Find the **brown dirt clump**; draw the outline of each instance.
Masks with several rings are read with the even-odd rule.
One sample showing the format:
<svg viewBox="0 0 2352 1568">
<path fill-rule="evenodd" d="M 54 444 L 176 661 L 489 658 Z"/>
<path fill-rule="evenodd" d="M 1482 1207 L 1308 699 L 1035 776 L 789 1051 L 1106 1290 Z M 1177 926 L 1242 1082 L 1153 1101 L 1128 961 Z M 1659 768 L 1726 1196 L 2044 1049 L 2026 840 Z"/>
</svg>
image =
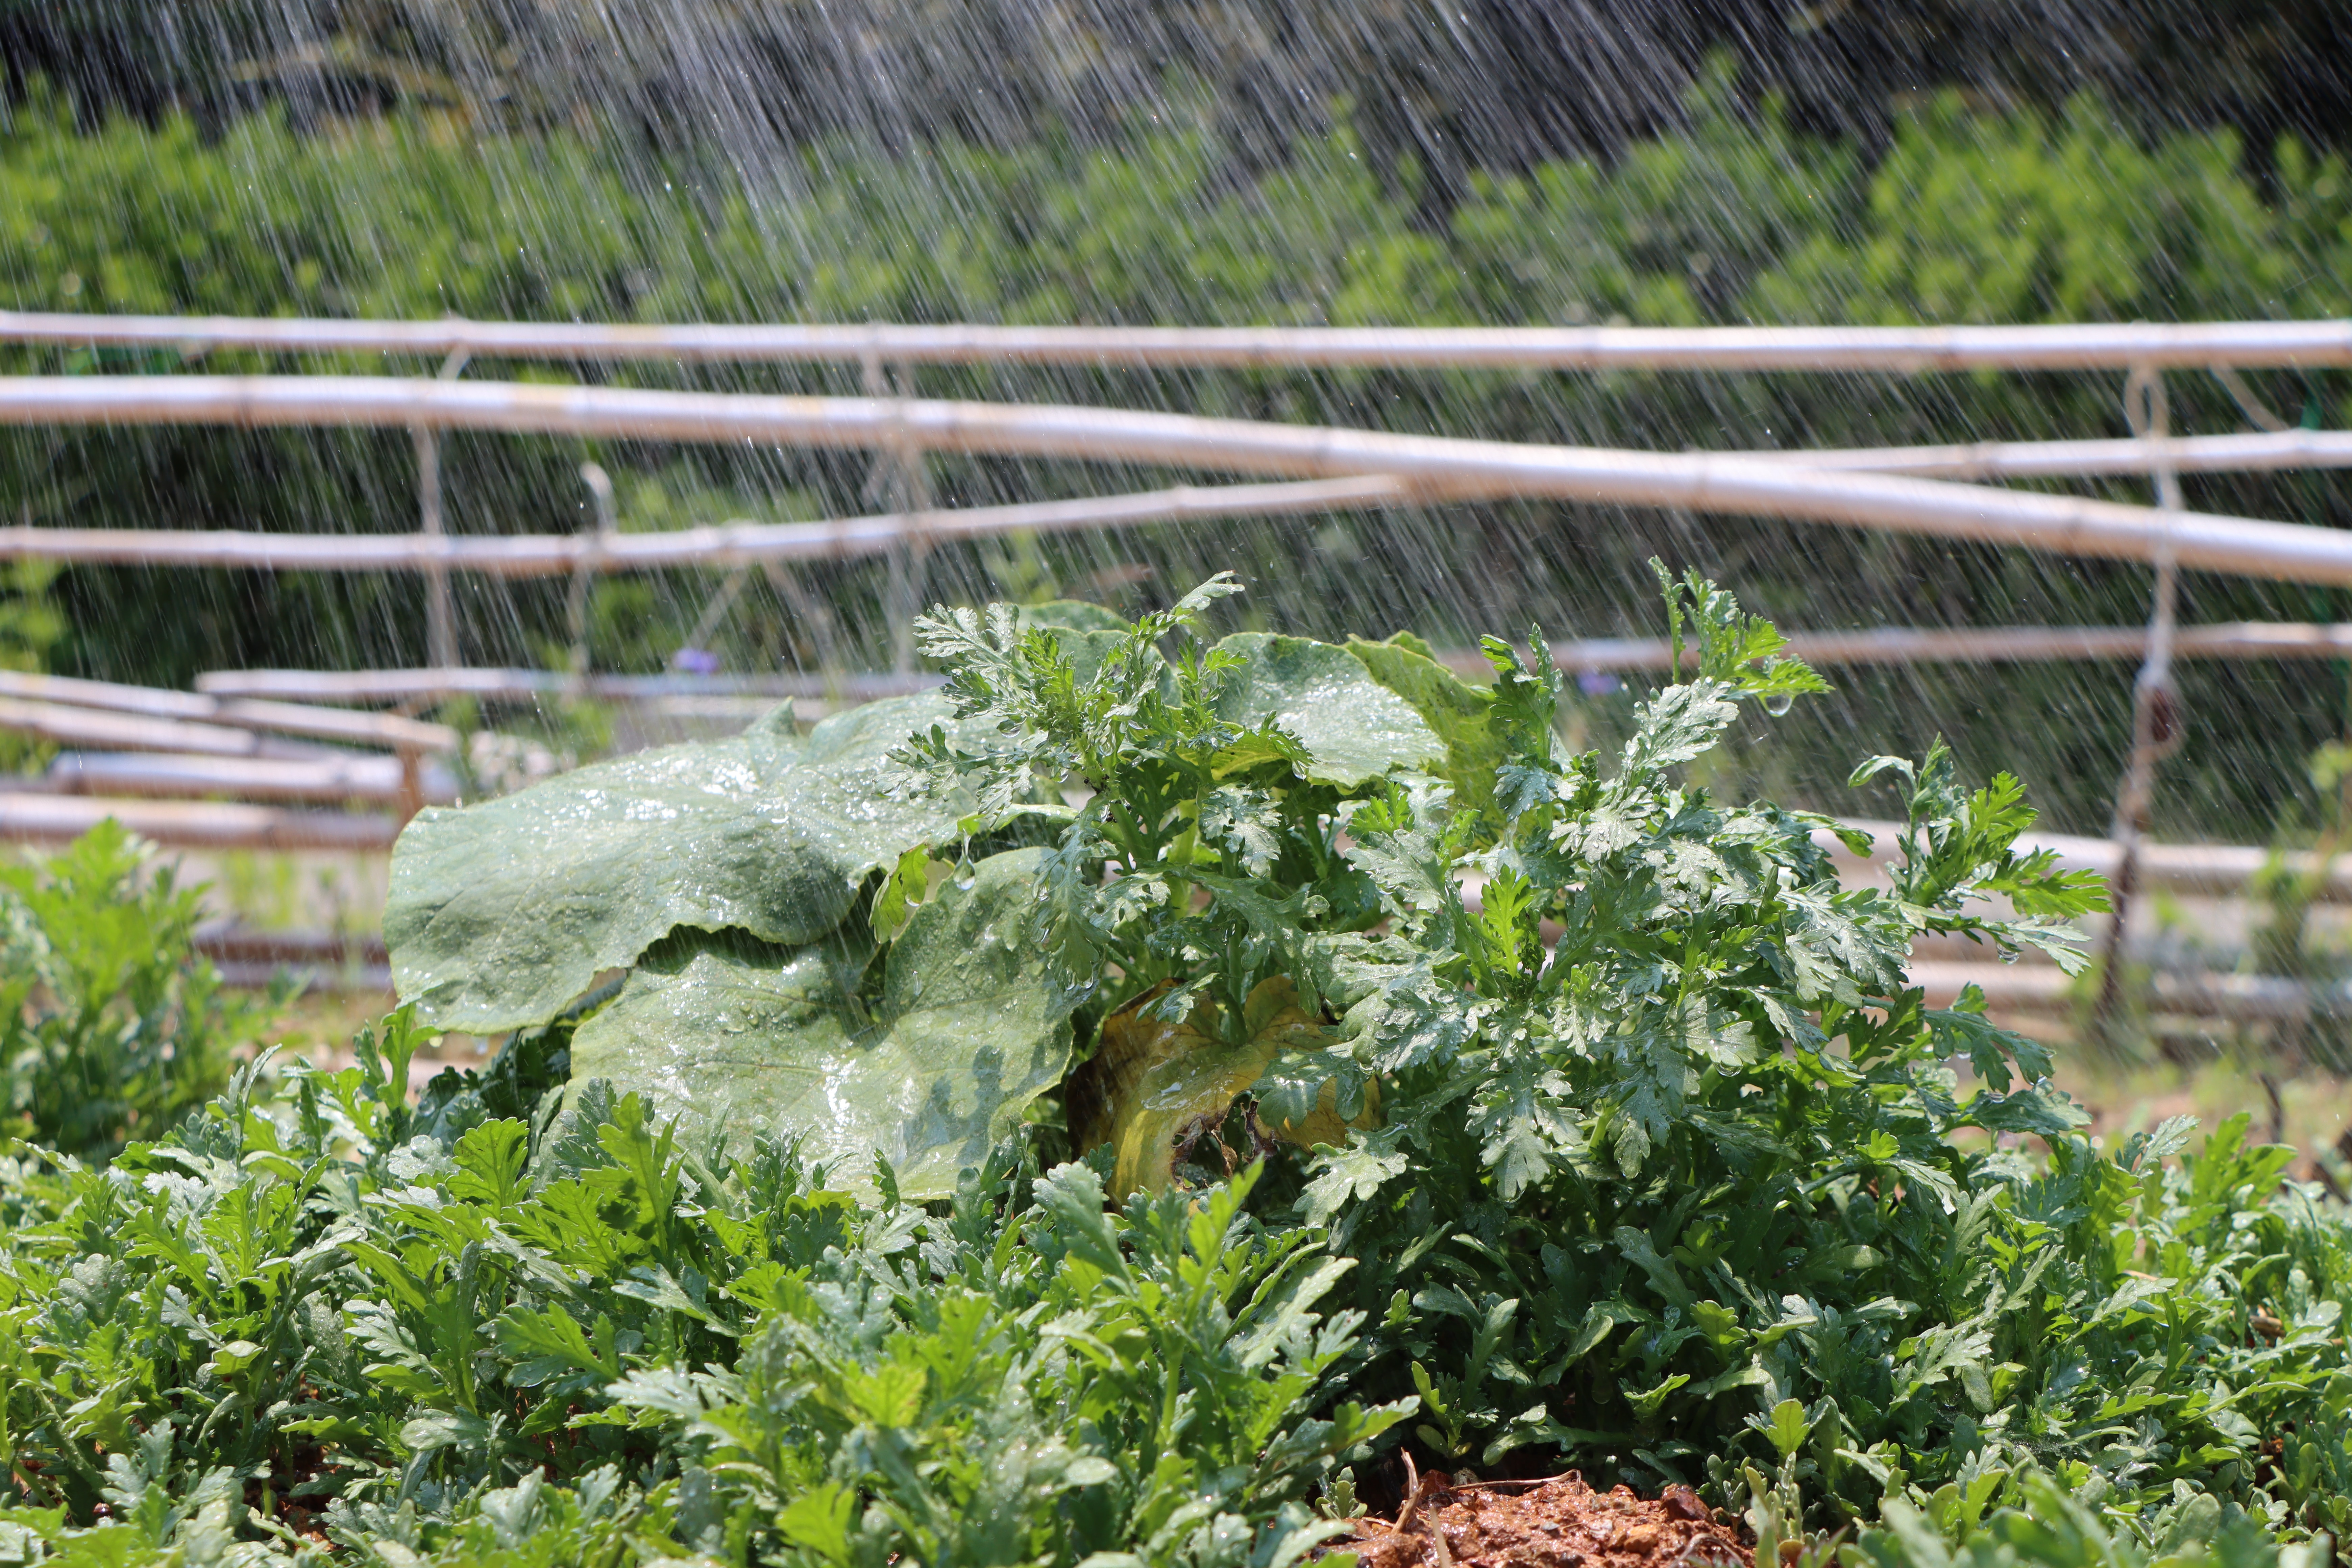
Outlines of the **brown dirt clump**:
<svg viewBox="0 0 2352 1568">
<path fill-rule="evenodd" d="M 1359 1520 L 1356 1539 L 1333 1542 L 1334 1549 L 1356 1551 L 1364 1568 L 1752 1568 L 1753 1551 L 1716 1518 L 1690 1489 L 1673 1485 L 1657 1500 L 1641 1500 L 1626 1486 L 1597 1493 L 1574 1472 L 1538 1482 L 1492 1481 L 1454 1484 L 1440 1471 L 1420 1477 L 1395 1521 Z"/>
</svg>

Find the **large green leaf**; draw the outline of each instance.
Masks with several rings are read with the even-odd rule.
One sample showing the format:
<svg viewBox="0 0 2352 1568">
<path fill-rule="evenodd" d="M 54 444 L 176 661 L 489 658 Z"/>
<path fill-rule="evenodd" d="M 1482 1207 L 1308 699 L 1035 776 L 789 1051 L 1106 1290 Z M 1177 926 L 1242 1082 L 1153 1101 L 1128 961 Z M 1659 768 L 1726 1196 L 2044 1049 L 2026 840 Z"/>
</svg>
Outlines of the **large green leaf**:
<svg viewBox="0 0 2352 1568">
<path fill-rule="evenodd" d="M 1349 789 L 1398 768 L 1432 772 L 1447 762 L 1446 744 L 1409 702 L 1374 680 L 1365 666 L 1340 646 L 1265 633 L 1240 633 L 1223 639 L 1216 647 L 1241 656 L 1242 667 L 1229 677 L 1218 705 L 1221 717 L 1254 729 L 1270 718 L 1304 745 L 1309 758 L 1305 776 Z"/>
<path fill-rule="evenodd" d="M 1496 772 L 1505 750 L 1487 723 L 1494 700 L 1491 689 L 1468 684 L 1429 657 L 1418 639 L 1402 635 L 1381 644 L 1354 638 L 1345 646 L 1380 684 L 1405 700 L 1446 743 L 1449 760 L 1444 774 L 1454 786 L 1456 804 L 1483 810 L 1492 806 Z"/>
<path fill-rule="evenodd" d="M 804 1156 L 829 1165 L 834 1182 L 866 1183 L 876 1153 L 888 1157 L 904 1194 L 927 1198 L 952 1194 L 960 1169 L 978 1163 L 1036 1097 L 1060 1081 L 1071 1054 L 1068 1010 L 1027 927 L 1044 849 L 1030 847 L 990 857 L 917 911 L 886 956 L 880 997 L 868 1013 L 853 994 L 862 954 L 837 939 L 785 953 L 752 953 L 722 939 L 682 941 L 633 973 L 616 1000 L 581 1026 L 572 1042 L 572 1080 L 610 1079 L 617 1090 L 643 1093 L 695 1134 L 723 1129 L 739 1146 L 760 1131 L 800 1137 Z"/>
<path fill-rule="evenodd" d="M 886 754 L 917 728 L 950 721 L 944 699 L 926 694 L 869 704 L 821 722 L 803 742 L 793 734 L 788 708 L 727 741 L 662 748 L 586 767 L 478 806 L 422 812 L 400 837 L 393 858 L 385 927 L 397 991 L 432 1025 L 486 1032 L 526 1026 L 550 1019 L 586 991 L 600 972 L 627 965 L 674 928 L 740 929 L 768 942 L 793 946 L 816 941 L 841 922 L 865 877 L 914 846 L 953 831 L 948 805 L 898 793 L 907 776 Z"/>
</svg>

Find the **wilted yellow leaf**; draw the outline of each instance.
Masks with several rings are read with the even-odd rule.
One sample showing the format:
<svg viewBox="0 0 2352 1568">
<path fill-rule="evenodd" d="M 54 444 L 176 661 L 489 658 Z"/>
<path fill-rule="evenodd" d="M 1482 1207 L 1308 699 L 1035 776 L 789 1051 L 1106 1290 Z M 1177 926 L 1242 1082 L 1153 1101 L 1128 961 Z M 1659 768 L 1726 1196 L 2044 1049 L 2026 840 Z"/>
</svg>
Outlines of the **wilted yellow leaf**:
<svg viewBox="0 0 2352 1568">
<path fill-rule="evenodd" d="M 1117 1151 L 1112 1189 L 1121 1198 L 1137 1190 L 1163 1191 L 1171 1178 L 1178 1142 L 1188 1135 L 1217 1122 L 1286 1050 L 1325 1048 L 1331 1041 L 1320 1023 L 1299 1008 L 1290 979 L 1276 975 L 1259 984 L 1247 999 L 1236 1045 L 1219 1039 L 1214 1005 L 1204 1001 L 1181 1023 L 1168 1023 L 1141 1011 L 1160 993 L 1149 993 L 1104 1020 L 1098 1049 L 1073 1080 L 1072 1132 L 1079 1152 L 1108 1143 Z M 1304 1147 L 1344 1143 L 1348 1124 L 1337 1112 L 1337 1084 L 1325 1082 L 1316 1108 L 1303 1121 L 1275 1125 L 1255 1119 L 1260 1134 Z M 1369 1085 L 1365 1107 L 1353 1124 L 1369 1127 L 1377 1123 L 1377 1094 Z"/>
</svg>

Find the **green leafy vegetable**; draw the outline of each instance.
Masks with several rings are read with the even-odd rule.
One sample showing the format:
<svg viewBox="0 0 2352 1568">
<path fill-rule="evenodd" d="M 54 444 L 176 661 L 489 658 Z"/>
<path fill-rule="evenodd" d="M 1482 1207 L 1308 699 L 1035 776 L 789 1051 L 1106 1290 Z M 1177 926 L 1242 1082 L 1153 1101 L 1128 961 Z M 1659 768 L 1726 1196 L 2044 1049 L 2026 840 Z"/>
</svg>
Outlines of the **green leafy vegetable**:
<svg viewBox="0 0 2352 1568">
<path fill-rule="evenodd" d="M 1037 939 L 1080 994 L 1111 988 L 1113 1004 L 1151 992 L 1154 1016 L 1182 1022 L 1204 997 L 1225 1046 L 1239 1046 L 1252 993 L 1271 977 L 1288 977 L 1310 1008 L 1320 1007 L 1312 949 L 1318 932 L 1360 929 L 1378 917 L 1370 884 L 1351 870 L 1338 847 L 1340 802 L 1397 770 L 1443 765 L 1445 745 L 1408 704 L 1378 683 L 1343 648 L 1247 633 L 1208 646 L 1192 629 L 1201 614 L 1240 587 L 1222 575 L 1118 634 L 1077 634 L 1033 626 L 1012 605 L 978 612 L 940 609 L 919 623 L 926 651 L 950 663 L 948 689 L 966 732 L 989 737 L 972 747 L 935 728 L 899 753 L 940 797 L 976 803 L 975 826 L 1003 824 L 1018 803 L 1072 780 L 1090 792 L 1045 868 Z M 1160 644 L 1180 635 L 1185 641 L 1171 659 Z"/>
<path fill-rule="evenodd" d="M 1219 717 L 1249 731 L 1273 729 L 1295 741 L 1304 752 L 1304 763 L 1294 771 L 1300 779 L 1349 789 L 1395 771 L 1433 771 L 1445 764 L 1446 744 L 1411 704 L 1370 677 L 1364 665 L 1346 649 L 1309 639 L 1246 632 L 1221 640 L 1213 652 L 1232 657 L 1234 666 L 1216 701 Z"/>
<path fill-rule="evenodd" d="M 1494 691 L 1469 684 L 1433 660 L 1417 640 L 1402 634 L 1383 643 L 1352 639 L 1346 647 L 1377 681 L 1409 702 L 1444 743 L 1445 756 L 1441 773 L 1463 805 L 1480 811 L 1492 809 L 1496 771 L 1503 758 L 1503 747 L 1489 727 Z"/>
<path fill-rule="evenodd" d="M 298 1551 L 308 1529 L 385 1560 L 603 1562 L 674 1553 L 875 1568 L 897 1561 L 1286 1568 L 1356 1508 L 1353 1475 L 1403 1443 L 1432 1466 L 1570 1466 L 1746 1510 L 1766 1555 L 1822 1568 L 1843 1549 L 1880 1568 L 2041 1563 L 2319 1568 L 2300 1540 L 2352 1524 L 2351 1230 L 2234 1118 L 2197 1149 L 2179 1121 L 2109 1150 L 2049 1081 L 2049 1048 L 2000 1028 L 1975 993 L 1932 1010 L 1906 971 L 1920 933 L 2069 953 L 2098 888 L 2017 844 L 2033 820 L 2012 778 L 1964 787 L 1948 752 L 1864 765 L 1908 787 L 1885 887 L 1840 885 L 1825 816 L 1716 798 L 1695 781 L 1744 706 L 1771 714 L 1822 682 L 1726 592 L 1661 574 L 1678 667 L 1607 761 L 1561 739 L 1563 682 L 1540 637 L 1485 643 L 1493 687 L 1463 686 L 1409 647 L 1196 636 L 1227 581 L 1130 626 L 992 607 L 925 618 L 949 695 L 774 746 L 786 781 L 822 741 L 871 794 L 844 808 L 836 900 L 787 943 L 682 919 L 614 946 L 630 973 L 608 1005 L 512 1039 L 487 1073 L 405 1097 L 413 1019 L 356 1041 L 350 1069 L 241 1075 L 206 1112 L 100 1175 L 43 1154 L 0 1172 L 0 1435 L 17 1457 L 13 1539 L 116 1554 Z M 806 848 L 773 833 L 743 841 L 742 886 Z"/>
<path fill-rule="evenodd" d="M 1202 1200 L 1182 1193 L 1112 1210 L 1090 1169 L 1024 1167 L 1003 1145 L 931 1207 L 907 1199 L 887 1174 L 863 1205 L 824 1186 L 787 1144 L 760 1138 L 716 1166 L 687 1153 L 637 1098 L 583 1084 L 557 1115 L 562 1034 L 520 1037 L 482 1076 L 446 1073 L 412 1101 L 404 1065 L 419 1038 L 404 1014 L 358 1041 L 358 1065 L 331 1072 L 293 1063 L 272 1088 L 253 1070 L 163 1142 L 134 1147 L 109 1173 L 38 1154 L 0 1161 L 0 1428 L 6 1441 L 0 1551 L 26 1563 L 142 1564 L 326 1563 L 544 1565 L 733 1562 L 1076 1563 L 1108 1552 L 1208 1568 L 1286 1568 L 1336 1532 L 1302 1500 L 1327 1473 L 1412 1411 L 1333 1396 L 1361 1321 L 1325 1304 L 1349 1268 L 1301 1232 L 1271 1233 L 1246 1214 L 1255 1172 Z"/>
<path fill-rule="evenodd" d="M 866 705 L 823 722 L 803 742 L 792 734 L 789 706 L 730 741 L 668 747 L 583 768 L 511 795 L 461 809 L 426 810 L 411 824 L 395 847 L 385 926 L 398 991 L 436 1026 L 487 1032 L 541 1025 L 580 998 L 602 971 L 625 967 L 673 929 L 741 930 L 763 941 L 796 946 L 826 936 L 851 910 L 866 877 L 914 846 L 952 836 L 954 815 L 936 803 L 899 798 L 887 752 L 912 729 L 944 713 L 940 698 L 926 695 Z"/>
<path fill-rule="evenodd" d="M 1300 1010 L 1290 981 L 1277 976 L 1258 984 L 1236 1029 L 1221 1031 L 1211 1003 L 1197 1003 L 1192 1017 L 1171 1022 L 1138 1003 L 1105 1018 L 1097 1052 L 1072 1087 L 1072 1100 L 1091 1105 L 1097 1120 L 1071 1128 L 1079 1146 L 1106 1145 L 1113 1152 L 1113 1193 L 1163 1190 L 1204 1139 L 1230 1175 L 1238 1157 L 1222 1141 L 1223 1124 L 1239 1097 L 1259 1090 L 1260 1102 L 1246 1110 L 1243 1148 L 1254 1154 L 1276 1138 L 1303 1146 L 1344 1144 L 1349 1121 L 1376 1121 L 1376 1098 L 1360 1077 L 1349 1084 L 1344 1105 L 1339 1080 L 1328 1074 L 1309 1074 L 1303 1097 L 1288 1103 L 1281 1092 L 1291 1086 L 1274 1068 L 1289 1053 L 1320 1051 L 1328 1040 L 1318 1021 Z"/>
<path fill-rule="evenodd" d="M 1069 1062 L 1068 1011 L 1041 954 L 1024 939 L 1041 849 L 993 855 L 913 915 L 884 960 L 884 980 L 869 1006 L 858 991 L 871 947 L 838 937 L 795 950 L 743 952 L 697 940 L 649 959 L 631 975 L 618 997 L 579 1028 L 572 1046 L 575 1073 L 629 1085 L 692 1135 L 726 1132 L 740 1148 L 757 1136 L 795 1140 L 803 1158 L 855 1185 L 866 1183 L 876 1155 L 890 1161 L 899 1192 L 915 1199 L 952 1195 L 961 1169 L 978 1165 L 1038 1095 L 1059 1084 Z"/>
<path fill-rule="evenodd" d="M 171 868 L 155 868 L 153 850 L 110 819 L 42 863 L 0 867 L 0 1129 L 83 1159 L 103 1162 L 130 1140 L 156 1137 L 227 1083 L 234 1048 L 246 1042 L 283 993 L 261 1001 L 224 988 L 218 971 L 194 948 L 202 889 L 180 886 Z"/>
</svg>

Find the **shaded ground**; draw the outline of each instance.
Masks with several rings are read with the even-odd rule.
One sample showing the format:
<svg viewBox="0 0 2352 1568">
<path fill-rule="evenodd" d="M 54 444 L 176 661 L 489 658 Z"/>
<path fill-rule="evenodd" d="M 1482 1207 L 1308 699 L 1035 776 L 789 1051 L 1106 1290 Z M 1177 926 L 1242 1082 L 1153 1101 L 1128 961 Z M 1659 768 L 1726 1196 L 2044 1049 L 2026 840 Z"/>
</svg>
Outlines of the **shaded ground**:
<svg viewBox="0 0 2352 1568">
<path fill-rule="evenodd" d="M 1576 1472 L 1539 1481 L 1483 1481 L 1456 1486 L 1441 1471 L 1420 1478 L 1394 1521 L 1361 1519 L 1355 1540 L 1337 1543 L 1358 1552 L 1364 1568 L 1668 1568 L 1678 1563 L 1749 1568 L 1753 1556 L 1735 1526 L 1719 1521 L 1690 1489 L 1673 1485 L 1658 1500 L 1642 1500 L 1624 1486 L 1596 1493 Z"/>
</svg>

